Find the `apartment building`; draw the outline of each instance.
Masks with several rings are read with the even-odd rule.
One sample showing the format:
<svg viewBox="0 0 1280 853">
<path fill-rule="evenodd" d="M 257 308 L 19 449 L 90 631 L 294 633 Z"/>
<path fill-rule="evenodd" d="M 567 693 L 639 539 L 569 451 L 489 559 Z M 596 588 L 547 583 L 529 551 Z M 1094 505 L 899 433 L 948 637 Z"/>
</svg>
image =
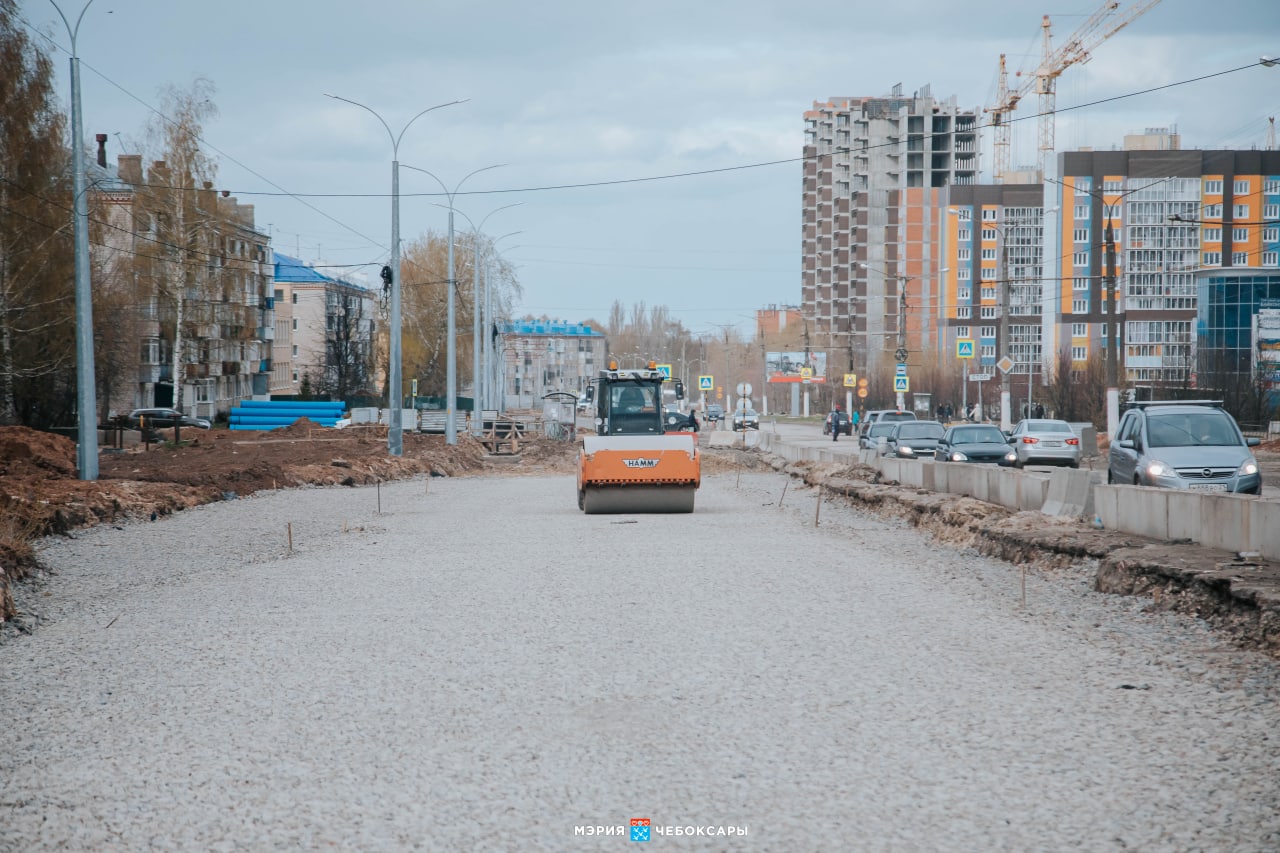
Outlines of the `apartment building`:
<svg viewBox="0 0 1280 853">
<path fill-rule="evenodd" d="M 129 315 L 117 312 L 96 347 L 106 355 L 107 388 L 100 390 L 110 409 L 121 413 L 136 407 L 177 406 L 187 413 L 210 418 L 228 412 L 239 401 L 267 392 L 272 367 L 270 348 L 275 326 L 271 286 L 270 237 L 256 228 L 253 205 L 246 205 L 162 161 L 154 161 L 144 174 L 141 155 L 119 155 L 115 166 L 107 165 L 106 134 L 97 134 L 98 152 L 89 174 L 94 203 L 103 213 L 96 224 L 90 263 L 95 267 L 95 301 L 132 306 Z"/>
<path fill-rule="evenodd" d="M 277 313 L 276 335 L 272 361 L 271 394 L 298 395 L 305 390 L 314 395 L 345 401 L 356 396 L 376 396 L 379 386 L 375 372 L 374 348 L 376 340 L 376 294 L 355 280 L 333 275 L 293 257 L 276 253 L 274 268 L 274 296 Z"/>
<path fill-rule="evenodd" d="M 939 265 L 929 243 L 921 241 L 922 254 L 912 266 L 904 266 L 899 241 L 885 232 L 895 223 L 917 223 L 929 233 L 936 233 L 934 191 L 947 186 L 974 184 L 979 173 L 977 111 L 957 108 L 955 100 L 937 101 L 927 86 L 907 97 L 898 85 L 885 97 L 845 97 L 816 102 L 805 114 L 803 194 L 801 311 L 812 324 L 813 345 L 832 353 L 834 365 L 847 361 L 853 370 L 875 369 L 889 363 L 898 342 L 901 299 L 910 282 L 933 276 Z"/>
<path fill-rule="evenodd" d="M 1053 259 L 1062 285 L 1051 332 L 1052 348 L 1070 346 L 1073 361 L 1081 362 L 1103 349 L 1109 329 L 1104 273 L 1105 229 L 1109 218 L 1115 230 L 1121 356 L 1125 379 L 1134 384 L 1212 386 L 1207 374 L 1249 372 L 1256 356 L 1252 327 L 1260 310 L 1280 309 L 1280 151 L 1165 150 L 1069 151 L 1058 156 L 1059 180 L 1046 185 L 1047 202 L 1060 210 L 1061 227 L 1046 234 L 1045 257 Z"/>
<path fill-rule="evenodd" d="M 945 187 L 938 195 L 939 246 L 943 262 L 937 275 L 936 301 L 923 292 L 919 302 L 921 349 L 932 349 L 942 357 L 954 357 L 957 340 L 972 340 L 976 349 L 972 366 L 976 372 L 994 372 L 994 365 L 1007 354 L 1014 363 L 1011 374 L 1031 375 L 1032 381 L 1039 381 L 1046 353 L 1043 321 L 1045 292 L 1052 292 L 1053 282 L 1045 278 L 1044 246 L 1045 228 L 1044 189 L 1042 184 L 981 185 Z M 933 324 L 938 334 L 925 336 Z M 930 283 L 922 278 L 922 289 Z"/>
<path fill-rule="evenodd" d="M 497 361 L 502 373 L 499 384 L 503 389 L 503 408 L 541 408 L 543 395 L 555 391 L 568 392 L 581 395 L 598 372 L 606 366 L 607 340 L 603 334 L 587 325 L 553 321 L 523 320 L 497 324 L 499 355 Z"/>
</svg>

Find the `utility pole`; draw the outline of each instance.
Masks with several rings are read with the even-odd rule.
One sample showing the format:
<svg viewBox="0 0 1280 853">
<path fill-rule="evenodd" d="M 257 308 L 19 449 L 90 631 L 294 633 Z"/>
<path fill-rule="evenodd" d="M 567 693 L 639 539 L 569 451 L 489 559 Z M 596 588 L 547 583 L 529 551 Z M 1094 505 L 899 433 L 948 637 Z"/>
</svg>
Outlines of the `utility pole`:
<svg viewBox="0 0 1280 853">
<path fill-rule="evenodd" d="M 1119 419 L 1118 356 L 1119 338 L 1117 318 L 1117 299 L 1115 275 L 1116 258 L 1111 208 L 1108 204 L 1106 224 L 1104 234 L 1106 271 L 1105 276 L 1106 286 L 1108 290 L 1106 327 L 1108 331 L 1106 358 L 1106 379 L 1107 383 L 1106 396 L 1107 430 L 1108 440 L 1114 439 Z"/>
<path fill-rule="evenodd" d="M 1010 308 L 1010 292 L 1013 284 L 1008 271 L 1007 220 L 998 231 L 1001 247 L 1001 264 L 998 273 L 1001 279 L 1001 302 L 999 340 L 1005 358 L 1010 358 L 1009 326 L 1008 319 Z M 1011 418 L 1010 385 L 1009 372 L 1000 368 L 998 359 L 997 368 L 1001 374 L 1001 398 L 1000 402 L 1001 412 L 1001 429 L 1008 432 L 1012 427 Z"/>
</svg>

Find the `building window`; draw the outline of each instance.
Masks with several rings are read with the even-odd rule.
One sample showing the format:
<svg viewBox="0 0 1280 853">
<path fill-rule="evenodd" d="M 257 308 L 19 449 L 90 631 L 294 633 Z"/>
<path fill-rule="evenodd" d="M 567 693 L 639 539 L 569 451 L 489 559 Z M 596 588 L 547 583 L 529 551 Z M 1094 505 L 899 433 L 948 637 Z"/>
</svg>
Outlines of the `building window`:
<svg viewBox="0 0 1280 853">
<path fill-rule="evenodd" d="M 983 228 L 982 230 L 982 235 L 981 239 L 984 241 L 995 241 L 999 235 L 995 228 Z"/>
<path fill-rule="evenodd" d="M 984 301 L 996 299 L 996 288 L 985 286 L 981 288 L 980 299 Z"/>
<path fill-rule="evenodd" d="M 292 383 L 299 383 L 299 373 L 296 371 L 292 371 Z"/>
<path fill-rule="evenodd" d="M 1221 227 L 1204 228 L 1202 242 L 1210 242 L 1214 243 L 1221 242 L 1222 236 L 1222 231 Z"/>
<path fill-rule="evenodd" d="M 1204 252 L 1202 255 L 1202 264 L 1205 266 L 1221 266 L 1222 258 L 1221 252 Z"/>
<path fill-rule="evenodd" d="M 1245 204 L 1237 204 L 1233 206 L 1233 217 L 1237 219 L 1248 219 L 1249 215 L 1250 206 Z"/>
<path fill-rule="evenodd" d="M 967 287 L 958 289 L 957 294 L 957 299 L 960 301 L 970 301 L 972 297 L 971 292 L 971 288 Z"/>
<path fill-rule="evenodd" d="M 1232 252 L 1232 266 L 1244 266 L 1248 265 L 1248 252 Z"/>
<path fill-rule="evenodd" d="M 1088 242 L 1089 240 L 1089 233 L 1088 229 L 1075 229 L 1073 235 L 1073 239 L 1075 243 Z"/>
<path fill-rule="evenodd" d="M 1072 346 L 1072 357 L 1073 361 L 1087 361 L 1087 347 L 1083 346 Z"/>
<path fill-rule="evenodd" d="M 967 248 L 960 248 L 957 255 L 959 261 L 967 261 L 971 260 L 971 250 Z"/>
<path fill-rule="evenodd" d="M 1273 251 L 1269 251 L 1262 254 L 1262 265 L 1267 266 L 1274 267 L 1278 265 L 1278 259 L 1280 259 L 1280 253 Z"/>
<path fill-rule="evenodd" d="M 967 228 L 958 231 L 958 241 L 963 242 L 967 242 L 971 240 L 972 234 L 971 230 Z"/>
<path fill-rule="evenodd" d="M 966 207 L 957 209 L 957 217 L 960 222 L 968 222 L 972 220 L 972 210 Z"/>
<path fill-rule="evenodd" d="M 994 319 L 998 317 L 997 306 L 982 306 L 980 309 L 980 319 Z"/>
<path fill-rule="evenodd" d="M 1079 267 L 1087 267 L 1089 264 L 1089 252 L 1077 252 L 1073 254 L 1073 265 Z"/>
<path fill-rule="evenodd" d="M 1238 179 L 1234 181 L 1233 187 L 1233 191 L 1236 196 L 1248 195 L 1250 191 L 1249 181 L 1246 179 L 1242 180 Z"/>
<path fill-rule="evenodd" d="M 967 267 L 961 269 L 957 271 L 957 279 L 963 281 L 967 281 L 971 279 L 971 270 Z"/>
<path fill-rule="evenodd" d="M 1280 218 L 1280 204 L 1268 204 L 1264 206 L 1264 219 L 1269 220 Z"/>
<path fill-rule="evenodd" d="M 984 222 L 997 220 L 997 210 L 993 208 L 987 208 L 982 210 L 982 219 Z"/>
<path fill-rule="evenodd" d="M 294 331 L 298 330 L 298 320 L 296 317 L 292 319 L 292 330 Z"/>
<path fill-rule="evenodd" d="M 1204 194 L 1209 195 L 1222 195 L 1224 183 L 1222 179 L 1206 179 L 1204 182 Z"/>
<path fill-rule="evenodd" d="M 971 316 L 971 308 L 968 306 L 958 306 L 957 308 L 956 315 L 957 319 L 969 319 Z"/>
<path fill-rule="evenodd" d="M 1078 220 L 1086 220 L 1090 218 L 1090 210 L 1088 205 L 1075 205 L 1073 211 L 1074 218 Z"/>
<path fill-rule="evenodd" d="M 996 338 L 996 326 L 980 326 L 979 338 Z"/>
<path fill-rule="evenodd" d="M 1221 219 L 1223 207 L 1222 204 L 1213 204 L 1204 206 L 1204 217 L 1211 219 Z"/>
<path fill-rule="evenodd" d="M 980 356 L 981 360 L 995 360 L 995 346 L 984 346 L 980 348 Z"/>
<path fill-rule="evenodd" d="M 1103 194 L 1117 194 L 1123 191 L 1123 180 L 1104 180 L 1103 185 Z"/>
<path fill-rule="evenodd" d="M 1280 241 L 1280 228 L 1274 227 L 1269 227 L 1263 230 L 1263 241 L 1269 243 Z"/>
<path fill-rule="evenodd" d="M 992 248 L 988 249 L 985 248 L 981 250 L 981 260 L 989 260 L 993 261 L 996 260 L 996 249 Z"/>
<path fill-rule="evenodd" d="M 294 358 L 298 356 L 298 347 L 296 344 L 292 346 L 291 350 L 291 354 Z"/>
<path fill-rule="evenodd" d="M 1090 279 L 1087 277 L 1077 277 L 1073 279 L 1073 289 L 1078 292 L 1087 292 L 1090 288 Z"/>
<path fill-rule="evenodd" d="M 970 335 L 970 326 L 958 326 L 956 329 L 957 338 L 962 339 L 968 339 Z"/>
<path fill-rule="evenodd" d="M 1072 300 L 1072 314 L 1085 314 L 1089 313 L 1088 301 L 1083 299 Z"/>
<path fill-rule="evenodd" d="M 1088 326 L 1084 323 L 1073 323 L 1071 326 L 1071 334 L 1073 338 L 1083 338 L 1088 336 Z"/>
<path fill-rule="evenodd" d="M 1280 179 L 1274 178 L 1269 178 L 1265 181 L 1264 192 L 1267 194 L 1280 194 Z"/>
<path fill-rule="evenodd" d="M 298 304 L 298 294 L 295 292 L 291 294 L 291 300 L 292 304 Z"/>
<path fill-rule="evenodd" d="M 1248 239 L 1248 229 L 1243 227 L 1232 228 L 1232 240 L 1236 243 L 1245 243 Z"/>
</svg>

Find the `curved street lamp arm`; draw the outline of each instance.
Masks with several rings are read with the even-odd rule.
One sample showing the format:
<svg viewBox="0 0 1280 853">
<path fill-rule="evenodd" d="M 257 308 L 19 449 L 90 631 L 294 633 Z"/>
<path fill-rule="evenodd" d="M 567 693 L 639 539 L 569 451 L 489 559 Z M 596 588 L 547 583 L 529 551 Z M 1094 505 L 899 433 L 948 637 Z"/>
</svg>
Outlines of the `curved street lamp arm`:
<svg viewBox="0 0 1280 853">
<path fill-rule="evenodd" d="M 421 172 L 428 175 L 437 181 L 441 187 L 443 192 L 450 201 L 450 205 L 440 205 L 437 203 L 432 203 L 445 208 L 452 209 L 452 196 L 447 187 L 441 179 L 433 173 L 428 170 L 405 163 L 400 163 L 401 168 L 406 168 L 412 170 Z"/>
<path fill-rule="evenodd" d="M 344 97 L 329 93 L 323 93 L 328 97 L 360 107 L 374 115 L 386 130 L 393 147 L 393 159 L 398 159 L 398 147 L 404 134 L 416 120 L 427 113 L 437 109 L 465 102 L 470 99 L 458 100 L 437 105 L 426 109 L 411 118 L 404 126 L 398 136 L 394 134 L 391 128 L 379 113 L 366 105 Z"/>
<path fill-rule="evenodd" d="M 395 138 L 393 148 L 398 152 L 398 146 L 404 134 L 417 119 L 434 110 L 449 106 L 468 102 L 469 98 L 462 99 L 440 104 L 426 109 L 414 116 L 406 123 L 401 131 L 400 135 Z"/>
<path fill-rule="evenodd" d="M 72 48 L 72 54 L 76 54 L 76 43 L 79 27 L 87 10 L 94 0 L 88 0 L 78 16 L 74 28 L 69 22 L 67 18 L 58 5 L 54 0 L 49 0 L 62 19 L 65 27 L 71 40 Z"/>
</svg>

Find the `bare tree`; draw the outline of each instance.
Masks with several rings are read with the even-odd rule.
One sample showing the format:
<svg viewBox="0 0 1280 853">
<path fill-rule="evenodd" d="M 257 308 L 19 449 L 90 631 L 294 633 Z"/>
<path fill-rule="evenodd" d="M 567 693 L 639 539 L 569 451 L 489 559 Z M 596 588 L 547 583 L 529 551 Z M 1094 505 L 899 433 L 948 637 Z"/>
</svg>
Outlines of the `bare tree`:
<svg viewBox="0 0 1280 853">
<path fill-rule="evenodd" d="M 56 109 L 51 61 L 16 23 L 16 7 L 12 0 L 0 0 L 0 423 L 51 426 L 70 418 L 74 400 L 74 318 L 73 305 L 74 251 L 71 238 L 71 180 L 69 151 L 65 145 L 65 117 Z"/>
</svg>

